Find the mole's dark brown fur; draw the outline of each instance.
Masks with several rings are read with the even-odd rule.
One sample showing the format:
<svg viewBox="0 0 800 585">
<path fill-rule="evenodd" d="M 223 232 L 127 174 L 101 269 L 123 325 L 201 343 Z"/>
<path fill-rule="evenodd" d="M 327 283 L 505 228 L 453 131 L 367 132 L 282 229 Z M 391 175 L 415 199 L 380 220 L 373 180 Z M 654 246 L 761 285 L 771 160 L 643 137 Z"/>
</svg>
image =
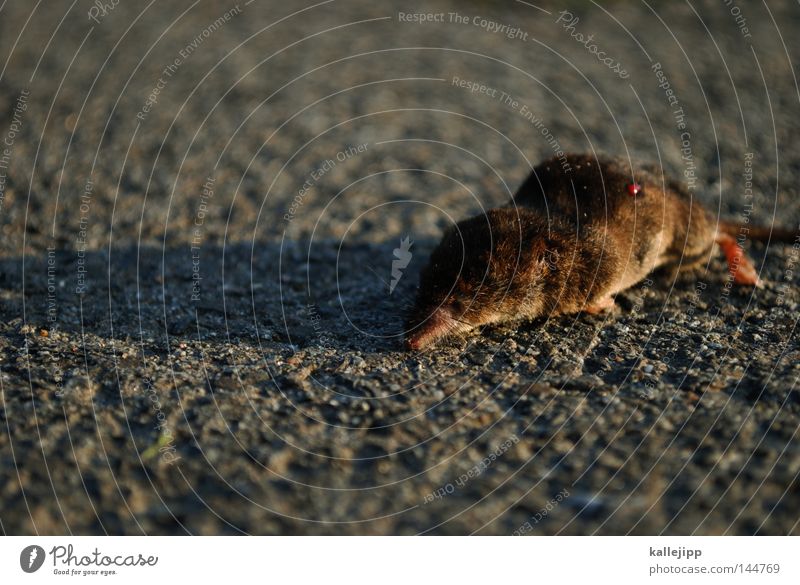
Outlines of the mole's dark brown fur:
<svg viewBox="0 0 800 585">
<path fill-rule="evenodd" d="M 406 343 L 410 349 L 422 349 L 441 337 L 489 323 L 583 311 L 593 313 L 614 307 L 614 295 L 638 282 L 658 267 L 691 268 L 708 259 L 715 243 L 720 245 L 728 260 L 730 273 L 737 284 L 759 285 L 758 274 L 737 243 L 738 224 L 717 221 L 676 182 L 664 178 L 656 166 L 633 167 L 621 159 L 598 158 L 587 155 L 567 155 L 567 166 L 555 157 L 536 167 L 508 206 L 462 221 L 447 231 L 422 273 L 416 302 L 408 320 Z M 798 235 L 792 231 L 750 228 L 748 235 L 756 239 L 788 240 Z"/>
</svg>

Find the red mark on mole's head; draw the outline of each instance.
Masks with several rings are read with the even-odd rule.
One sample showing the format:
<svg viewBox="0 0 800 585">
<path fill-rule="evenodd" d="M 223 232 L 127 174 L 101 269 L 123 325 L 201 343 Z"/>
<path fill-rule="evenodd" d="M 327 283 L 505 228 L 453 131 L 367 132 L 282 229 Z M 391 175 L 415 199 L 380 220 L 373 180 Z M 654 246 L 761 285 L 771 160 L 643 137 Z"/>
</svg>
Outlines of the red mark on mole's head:
<svg viewBox="0 0 800 585">
<path fill-rule="evenodd" d="M 639 184 L 635 183 L 631 183 L 626 186 L 627 191 L 630 196 L 635 196 L 639 194 L 641 192 L 642 188 Z"/>
</svg>

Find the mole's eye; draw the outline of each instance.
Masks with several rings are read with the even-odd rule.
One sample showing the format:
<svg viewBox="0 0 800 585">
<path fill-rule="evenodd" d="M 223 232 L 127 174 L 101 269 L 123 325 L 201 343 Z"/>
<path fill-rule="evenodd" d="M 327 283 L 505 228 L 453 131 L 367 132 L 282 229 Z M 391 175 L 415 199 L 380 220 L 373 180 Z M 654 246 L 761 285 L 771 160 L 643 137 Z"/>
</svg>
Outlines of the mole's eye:
<svg viewBox="0 0 800 585">
<path fill-rule="evenodd" d="M 641 193 L 642 189 L 641 185 L 637 183 L 630 183 L 626 185 L 626 189 L 629 195 L 633 197 L 637 196 Z"/>
</svg>

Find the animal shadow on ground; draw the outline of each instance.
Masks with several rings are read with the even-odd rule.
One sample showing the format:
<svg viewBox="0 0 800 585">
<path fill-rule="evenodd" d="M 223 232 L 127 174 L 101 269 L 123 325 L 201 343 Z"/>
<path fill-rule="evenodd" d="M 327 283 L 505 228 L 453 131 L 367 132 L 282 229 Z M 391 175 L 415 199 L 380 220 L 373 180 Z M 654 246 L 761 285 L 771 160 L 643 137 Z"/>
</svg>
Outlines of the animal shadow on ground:
<svg viewBox="0 0 800 585">
<path fill-rule="evenodd" d="M 434 242 L 414 242 L 409 262 L 400 262 L 393 278 L 393 263 L 401 253 L 397 241 L 340 246 L 335 241 L 309 242 L 239 242 L 221 246 L 127 247 L 96 251 L 55 250 L 21 257 L 0 259 L 0 312 L 6 327 L 54 330 L 119 339 L 156 339 L 161 342 L 194 338 L 307 348 L 320 345 L 337 350 L 392 351 L 401 349 L 404 315 L 413 299 L 418 273 Z"/>
<path fill-rule="evenodd" d="M 396 240 L 379 243 L 356 242 L 344 246 L 331 240 L 316 242 L 237 242 L 223 246 L 124 247 L 79 254 L 71 249 L 0 260 L 0 316 L 7 343 L 23 343 L 22 329 L 72 333 L 69 344 L 80 345 L 92 337 L 148 346 L 165 355 L 177 343 L 197 340 L 221 349 L 236 343 L 256 348 L 267 358 L 290 355 L 299 349 L 321 349 L 337 354 L 398 354 L 401 359 L 413 359 L 413 354 L 401 354 L 405 312 L 413 301 L 419 274 L 436 242 L 429 240 L 412 243 L 410 259 Z M 551 356 L 581 365 L 572 375 L 595 374 L 611 385 L 624 384 L 641 355 L 656 364 L 665 355 L 672 357 L 663 375 L 677 387 L 706 383 L 702 371 L 736 374 L 742 369 L 764 381 L 781 356 L 799 355 L 791 316 L 769 318 L 768 313 L 791 311 L 797 291 L 781 282 L 784 251 L 755 248 L 756 266 L 764 260 L 766 287 L 759 291 L 728 287 L 723 259 L 715 258 L 708 269 L 677 275 L 663 272 L 617 296 L 617 308 L 612 314 L 570 316 L 486 327 L 464 338 L 444 341 L 435 351 L 451 357 L 468 347 L 482 351 L 498 351 L 507 339 L 542 347 L 536 368 L 546 368 Z M 753 401 L 765 398 L 763 387 L 744 384 L 736 392 Z M 516 366 L 518 358 L 507 356 L 510 366 Z M 786 394 L 776 389 L 776 400 Z"/>
</svg>

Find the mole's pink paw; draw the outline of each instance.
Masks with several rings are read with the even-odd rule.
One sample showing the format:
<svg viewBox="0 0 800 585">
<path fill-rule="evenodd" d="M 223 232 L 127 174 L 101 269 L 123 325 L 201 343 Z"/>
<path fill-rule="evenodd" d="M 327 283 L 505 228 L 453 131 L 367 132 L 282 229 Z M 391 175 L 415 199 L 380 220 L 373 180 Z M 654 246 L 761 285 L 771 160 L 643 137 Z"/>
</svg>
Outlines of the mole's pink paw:
<svg viewBox="0 0 800 585">
<path fill-rule="evenodd" d="M 754 267 L 750 261 L 745 259 L 746 263 L 741 263 L 737 266 L 729 267 L 730 272 L 736 284 L 747 286 L 763 287 L 763 283 L 759 277 Z"/>
<path fill-rule="evenodd" d="M 725 255 L 728 265 L 729 272 L 735 283 L 740 285 L 761 287 L 763 284 L 759 277 L 754 265 L 752 263 L 736 240 L 732 236 L 725 234 L 720 234 L 717 238 L 717 242 Z"/>
<path fill-rule="evenodd" d="M 589 314 L 596 315 L 608 311 L 612 311 L 616 307 L 614 297 L 605 297 L 594 302 L 583 309 L 584 312 Z"/>
</svg>

